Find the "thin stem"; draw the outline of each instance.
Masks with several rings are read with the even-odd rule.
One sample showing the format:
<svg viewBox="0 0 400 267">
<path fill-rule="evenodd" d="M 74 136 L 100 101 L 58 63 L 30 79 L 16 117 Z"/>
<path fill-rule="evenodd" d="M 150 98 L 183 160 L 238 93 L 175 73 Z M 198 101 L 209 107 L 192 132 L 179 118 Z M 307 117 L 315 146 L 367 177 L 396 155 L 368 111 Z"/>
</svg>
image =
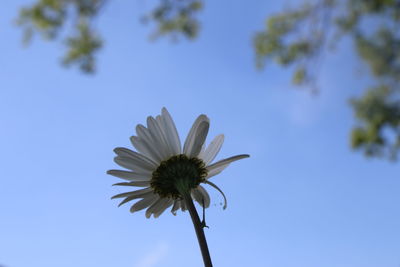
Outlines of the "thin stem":
<svg viewBox="0 0 400 267">
<path fill-rule="evenodd" d="M 205 267 L 212 267 L 211 257 L 209 252 L 208 247 L 203 229 L 203 225 L 200 221 L 197 211 L 193 203 L 193 201 L 189 193 L 184 193 L 186 194 L 182 194 L 185 202 L 190 214 L 195 230 L 199 244 L 201 251 Z"/>
</svg>

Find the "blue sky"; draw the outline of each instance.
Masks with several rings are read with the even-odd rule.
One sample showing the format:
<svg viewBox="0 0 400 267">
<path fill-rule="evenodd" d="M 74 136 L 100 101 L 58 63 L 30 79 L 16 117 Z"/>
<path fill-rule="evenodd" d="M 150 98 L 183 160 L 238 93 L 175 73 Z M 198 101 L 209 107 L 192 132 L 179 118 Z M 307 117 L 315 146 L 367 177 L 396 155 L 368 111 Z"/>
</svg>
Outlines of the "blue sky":
<svg viewBox="0 0 400 267">
<path fill-rule="evenodd" d="M 183 140 L 195 118 L 203 112 L 211 118 L 211 126 L 208 141 L 217 134 L 224 133 L 226 138 L 218 159 L 247 152 L 252 158 L 234 163 L 220 175 L 213 178 L 228 197 L 228 208 L 222 211 L 220 194 L 209 187 L 212 203 L 206 214 L 209 229 L 205 230 L 214 266 L 297 267 L 398 267 L 400 263 L 400 222 L 399 165 L 379 160 L 369 160 L 349 149 L 348 134 L 354 120 L 348 101 L 349 97 L 359 95 L 369 82 L 367 77 L 356 72 L 362 68 L 347 39 L 341 46 L 339 51 L 325 62 L 319 79 L 321 94 L 316 97 L 290 84 L 290 73 L 273 65 L 260 72 L 255 70 L 251 42 L 252 33 L 261 28 L 266 16 L 283 6 L 265 1 L 209 1 L 202 15 L 202 31 L 197 41 L 172 44 L 165 40 L 149 43 L 148 38 L 151 28 L 138 23 L 138 17 L 145 12 L 148 4 L 112 0 L 97 23 L 106 41 L 104 50 L 99 55 L 99 70 L 96 76 L 84 76 L 74 69 L 66 70 L 57 64 L 63 50 L 61 45 L 37 40 L 26 50 L 21 47 L 21 32 L 11 24 L 18 8 L 29 1 L 17 0 L 4 2 L 0 13 L 0 126 L 0 159 L 2 170 L 0 181 L 0 263 L 7 267 L 110 267 L 171 267 L 202 266 L 201 256 L 189 214 L 180 212 L 175 216 L 167 212 L 157 219 L 146 219 L 143 213 L 129 214 L 129 205 L 117 208 L 118 202 L 110 200 L 111 196 L 124 190 L 110 186 L 120 180 L 105 174 L 106 170 L 115 168 L 113 148 L 120 146 L 130 147 L 129 139 L 137 123 L 144 123 L 147 115 L 158 115 L 163 105 L 169 109 Z"/>
</svg>

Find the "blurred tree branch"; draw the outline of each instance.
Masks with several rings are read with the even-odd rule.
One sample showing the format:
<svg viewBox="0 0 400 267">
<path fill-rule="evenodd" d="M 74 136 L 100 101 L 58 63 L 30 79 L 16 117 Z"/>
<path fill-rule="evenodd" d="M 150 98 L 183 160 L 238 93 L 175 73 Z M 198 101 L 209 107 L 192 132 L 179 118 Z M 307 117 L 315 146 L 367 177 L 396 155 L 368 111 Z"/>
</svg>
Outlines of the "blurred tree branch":
<svg viewBox="0 0 400 267">
<path fill-rule="evenodd" d="M 358 99 L 352 99 L 351 103 L 358 121 L 351 134 L 352 147 L 364 151 L 365 155 L 384 157 L 395 159 L 400 148 L 400 35 L 400 0 L 305 0 L 302 4 L 267 18 L 264 29 L 254 35 L 254 47 L 257 68 L 264 69 L 267 63 L 272 61 L 285 67 L 289 67 L 293 72 L 292 80 L 294 84 L 311 88 L 313 92 L 317 91 L 317 79 L 323 57 L 328 49 L 335 46 L 343 36 L 348 36 L 354 40 L 355 48 L 363 63 L 369 68 L 376 85 L 365 90 L 365 94 Z M 104 5 L 108 4 L 108 0 L 36 0 L 32 5 L 21 9 L 17 23 L 24 29 L 25 42 L 29 42 L 35 33 L 48 40 L 62 39 L 67 48 L 62 61 L 64 65 L 77 65 L 84 73 L 94 73 L 96 64 L 95 58 L 102 45 L 102 39 L 98 33 L 94 23 Z M 203 0 L 159 0 L 158 5 L 148 14 L 144 16 L 144 21 L 154 24 L 156 28 L 151 37 L 169 36 L 173 39 L 184 38 L 193 39 L 197 36 L 200 25 L 196 15 L 203 9 Z"/>
<path fill-rule="evenodd" d="M 29 43 L 36 32 L 45 39 L 52 40 L 58 38 L 60 33 L 68 23 L 72 24 L 71 29 L 66 38 L 64 38 L 64 42 L 67 47 L 67 51 L 63 58 L 64 65 L 77 64 L 82 71 L 89 73 L 93 72 L 95 68 L 95 53 L 102 47 L 102 41 L 93 26 L 93 21 L 104 4 L 106 0 L 39 0 L 29 7 L 21 8 L 17 24 L 24 28 L 24 39 L 25 43 Z"/>
<path fill-rule="evenodd" d="M 144 18 L 146 22 L 154 22 L 156 25 L 156 29 L 151 36 L 155 38 L 168 35 L 174 39 L 177 39 L 181 36 L 190 39 L 194 39 L 197 35 L 199 30 L 200 24 L 195 15 L 204 7 L 202 1 L 194 0 L 162 0 L 159 5 L 146 16 Z"/>
<path fill-rule="evenodd" d="M 353 148 L 362 150 L 366 156 L 385 157 L 396 160 L 400 146 L 400 24 L 400 0 L 320 0 L 306 3 L 300 6 L 268 18 L 264 29 L 255 35 L 254 44 L 257 64 L 259 68 L 264 68 L 266 62 L 273 61 L 283 66 L 294 68 L 293 82 L 298 85 L 305 85 L 315 89 L 321 59 L 320 55 L 338 43 L 342 36 L 346 35 L 352 38 L 360 59 L 369 67 L 371 76 L 375 80 L 376 86 L 365 90 L 365 94 L 358 99 L 352 99 L 351 103 L 358 123 L 353 129 L 351 135 L 351 144 Z"/>
<path fill-rule="evenodd" d="M 38 34 L 44 39 L 48 40 L 63 39 L 66 49 L 62 62 L 65 66 L 72 65 L 77 65 L 84 73 L 94 73 L 96 64 L 95 59 L 96 54 L 102 46 L 102 39 L 95 29 L 94 23 L 101 10 L 108 2 L 108 0 L 37 0 L 32 5 L 21 9 L 16 23 L 24 29 L 24 42 L 28 44 L 31 40 L 34 34 Z M 202 9 L 202 2 L 197 0 L 161 0 L 159 5 L 147 15 L 143 17 L 145 22 L 154 22 L 156 25 L 156 29 L 152 36 L 154 38 L 165 35 L 169 35 L 175 39 L 181 36 L 191 39 L 195 38 L 199 29 L 199 23 L 196 17 L 196 13 Z M 66 33 L 61 37 L 61 33 Z"/>
</svg>

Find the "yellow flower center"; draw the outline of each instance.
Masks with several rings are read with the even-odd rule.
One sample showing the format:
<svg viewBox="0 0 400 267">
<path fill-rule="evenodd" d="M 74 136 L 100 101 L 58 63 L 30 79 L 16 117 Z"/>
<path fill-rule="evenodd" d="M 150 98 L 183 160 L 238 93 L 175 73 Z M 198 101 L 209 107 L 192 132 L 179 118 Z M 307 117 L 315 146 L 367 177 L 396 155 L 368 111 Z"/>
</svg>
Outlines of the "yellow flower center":
<svg viewBox="0 0 400 267">
<path fill-rule="evenodd" d="M 189 191 L 190 189 L 195 188 L 202 182 L 204 182 L 207 175 L 207 170 L 205 164 L 201 159 L 195 158 L 189 158 L 183 154 L 173 156 L 167 160 L 161 162 L 159 166 L 152 174 L 152 178 L 150 182 L 152 189 L 153 187 L 154 192 L 160 195 L 160 197 L 169 197 L 174 199 L 178 199 L 182 197 L 180 191 L 185 190 Z"/>
</svg>

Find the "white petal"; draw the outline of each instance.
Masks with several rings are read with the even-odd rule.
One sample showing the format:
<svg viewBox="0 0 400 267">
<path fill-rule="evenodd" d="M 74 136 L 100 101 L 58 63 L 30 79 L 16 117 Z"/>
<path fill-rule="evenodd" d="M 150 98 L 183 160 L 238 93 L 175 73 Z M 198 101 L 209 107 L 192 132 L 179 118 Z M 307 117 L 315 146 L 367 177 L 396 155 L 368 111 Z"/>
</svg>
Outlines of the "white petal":
<svg viewBox="0 0 400 267">
<path fill-rule="evenodd" d="M 121 198 L 126 197 L 139 196 L 139 197 L 150 192 L 153 192 L 153 189 L 151 187 L 147 187 L 149 188 L 146 188 L 134 191 L 127 192 L 115 195 L 110 199 Z"/>
<path fill-rule="evenodd" d="M 141 200 L 137 202 L 130 208 L 130 212 L 132 213 L 138 211 L 139 211 L 148 207 L 154 203 L 155 201 L 159 199 L 159 196 L 157 194 L 153 194 L 148 196 L 147 196 Z"/>
<path fill-rule="evenodd" d="M 153 214 L 154 210 L 155 210 L 161 207 L 165 201 L 167 199 L 163 198 L 160 198 L 155 202 L 147 209 L 145 214 L 146 218 L 150 218 L 151 214 Z"/>
<path fill-rule="evenodd" d="M 189 154 L 187 155 L 191 158 L 192 157 L 197 157 L 201 150 L 206 139 L 208 133 L 209 127 L 209 123 L 207 122 L 202 122 L 199 126 L 196 135 L 195 140 Z"/>
<path fill-rule="evenodd" d="M 195 138 L 194 136 L 193 142 L 189 143 L 185 154 L 190 158 L 195 157 L 197 157 L 201 151 L 202 148 L 208 133 L 209 127 L 209 123 L 207 122 L 201 122 L 197 128 L 194 134 Z"/>
<path fill-rule="evenodd" d="M 139 137 L 137 136 L 133 136 L 129 138 L 132 144 L 136 149 L 138 151 L 145 155 L 150 159 L 157 163 L 158 165 L 161 161 L 161 158 L 159 157 L 157 152 L 155 152 L 155 151 L 152 144 L 149 144 Z"/>
<path fill-rule="evenodd" d="M 151 175 L 150 174 L 146 174 L 134 172 L 119 170 L 110 170 L 106 172 L 108 173 L 106 174 L 112 175 L 116 177 L 130 181 L 148 181 L 151 179 Z"/>
<path fill-rule="evenodd" d="M 213 141 L 209 144 L 205 151 L 199 155 L 199 159 L 200 157 L 204 162 L 207 165 L 212 162 L 220 150 L 224 141 L 224 135 L 222 134 L 217 136 L 216 136 Z"/>
<path fill-rule="evenodd" d="M 149 187 L 150 185 L 150 181 L 133 181 L 131 182 L 125 182 L 113 184 L 113 186 L 127 186 L 144 187 Z"/>
<path fill-rule="evenodd" d="M 126 197 L 123 201 L 119 203 L 118 207 L 119 207 L 124 204 L 130 201 L 140 198 L 144 198 L 149 197 L 155 194 L 152 192 L 148 192 L 146 193 L 142 193 L 144 194 L 130 196 Z"/>
<path fill-rule="evenodd" d="M 222 195 L 224 199 L 224 204 L 223 209 L 226 209 L 227 205 L 227 200 L 225 194 L 223 192 L 218 186 L 211 182 L 207 180 L 204 182 L 210 185 L 219 191 Z"/>
<path fill-rule="evenodd" d="M 165 146 L 167 150 L 167 156 L 168 158 L 174 155 L 176 155 L 172 146 L 171 145 L 167 136 L 166 130 L 163 124 L 162 117 L 159 115 L 157 115 L 155 120 L 158 128 L 161 134 L 163 142 L 165 143 Z"/>
<path fill-rule="evenodd" d="M 220 173 L 223 170 L 231 163 L 235 161 L 249 157 L 249 155 L 245 154 L 241 154 L 243 155 L 238 155 L 221 160 L 206 167 L 208 171 L 207 179 L 215 175 Z"/>
<path fill-rule="evenodd" d="M 201 150 L 198 156 L 196 156 L 200 159 L 203 159 L 205 151 L 206 146 L 204 142 L 201 149 Z"/>
<path fill-rule="evenodd" d="M 181 144 L 179 136 L 174 122 L 171 116 L 165 107 L 162 110 L 162 122 L 165 130 L 166 136 L 170 145 L 173 150 L 174 154 L 181 154 Z"/>
<path fill-rule="evenodd" d="M 150 174 L 151 175 L 153 171 L 148 169 L 144 166 L 128 157 L 127 157 L 118 156 L 114 158 L 115 163 L 116 163 L 122 167 L 123 167 L 136 172 L 141 173 L 148 175 Z"/>
<path fill-rule="evenodd" d="M 216 175 L 217 175 L 222 172 L 225 168 L 229 166 L 229 164 L 227 164 L 222 166 L 209 168 L 207 166 L 208 173 L 206 179 L 208 179 Z"/>
<path fill-rule="evenodd" d="M 139 137 L 142 143 L 146 144 L 146 145 L 150 150 L 152 154 L 152 158 L 156 159 L 158 161 L 156 162 L 160 162 L 164 159 L 158 147 L 160 146 L 156 140 L 155 141 L 147 128 L 140 124 L 136 126 L 137 137 L 138 136 Z"/>
<path fill-rule="evenodd" d="M 148 129 L 144 126 L 142 124 L 138 124 L 136 127 L 136 132 L 138 137 L 149 143 L 153 143 L 151 142 L 153 141 Z"/>
<path fill-rule="evenodd" d="M 162 131 L 159 126 L 155 119 L 153 117 L 149 116 L 147 119 L 147 124 L 149 132 L 152 137 L 153 141 L 155 144 L 158 151 L 161 156 L 161 159 L 164 160 L 170 157 L 170 152 L 163 135 Z"/>
<path fill-rule="evenodd" d="M 208 124 L 209 126 L 209 119 L 204 115 L 200 115 L 195 121 L 192 126 L 192 127 L 189 132 L 184 144 L 183 153 L 189 157 L 196 157 L 200 151 L 202 146 L 204 142 L 204 139 L 201 143 L 199 147 L 197 147 L 201 140 L 195 140 L 198 138 L 199 134 L 199 126 L 202 125 L 202 129 L 201 130 L 204 135 L 204 130 L 207 128 L 207 132 L 208 131 L 208 127 L 205 126 Z M 198 151 L 194 151 L 193 148 L 198 149 Z M 195 148 L 195 142 L 197 142 L 197 146 Z"/>
<path fill-rule="evenodd" d="M 124 157 L 128 157 L 144 168 L 153 171 L 158 167 L 158 164 L 149 158 L 143 155 L 129 149 L 121 147 L 117 147 L 119 148 L 115 148 L 114 151 L 118 156 Z"/>
<path fill-rule="evenodd" d="M 163 202 L 163 205 L 162 205 L 158 208 L 155 210 L 154 211 L 154 218 L 158 218 L 163 212 L 173 204 L 173 200 L 169 198 L 168 197 L 167 201 Z"/>
<path fill-rule="evenodd" d="M 208 208 L 210 204 L 210 198 L 208 193 L 200 184 L 196 189 L 192 190 L 192 196 L 202 207 L 204 202 L 204 208 Z"/>
</svg>

